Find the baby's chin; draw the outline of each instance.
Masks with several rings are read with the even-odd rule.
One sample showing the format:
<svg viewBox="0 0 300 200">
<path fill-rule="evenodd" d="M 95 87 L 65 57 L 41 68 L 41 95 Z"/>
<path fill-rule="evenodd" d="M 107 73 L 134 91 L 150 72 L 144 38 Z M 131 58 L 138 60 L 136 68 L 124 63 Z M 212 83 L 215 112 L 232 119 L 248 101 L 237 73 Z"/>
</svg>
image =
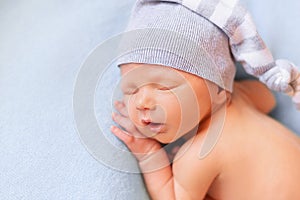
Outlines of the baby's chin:
<svg viewBox="0 0 300 200">
<path fill-rule="evenodd" d="M 174 137 L 169 131 L 155 132 L 151 131 L 148 129 L 144 127 L 142 128 L 138 128 L 139 131 L 144 137 L 156 140 L 157 141 L 160 143 L 164 144 L 168 144 L 173 142 L 177 140 L 179 138 L 174 138 Z"/>
<path fill-rule="evenodd" d="M 182 127 L 179 131 L 178 128 L 167 126 L 167 125 L 160 129 L 154 130 L 156 129 L 152 129 L 146 126 L 137 126 L 136 124 L 136 126 L 139 131 L 144 137 L 153 139 L 159 142 L 159 143 L 166 144 L 172 143 L 183 137 L 188 137 L 186 138 L 192 137 L 197 134 L 198 125 L 192 128 L 190 127 L 185 127 L 183 130 Z"/>
<path fill-rule="evenodd" d="M 167 144 L 172 143 L 176 141 L 182 137 L 182 136 L 179 135 L 186 135 L 184 134 L 179 134 L 174 136 L 174 134 L 166 132 L 162 133 L 161 133 L 154 135 L 156 136 L 151 137 L 162 144 Z"/>
</svg>

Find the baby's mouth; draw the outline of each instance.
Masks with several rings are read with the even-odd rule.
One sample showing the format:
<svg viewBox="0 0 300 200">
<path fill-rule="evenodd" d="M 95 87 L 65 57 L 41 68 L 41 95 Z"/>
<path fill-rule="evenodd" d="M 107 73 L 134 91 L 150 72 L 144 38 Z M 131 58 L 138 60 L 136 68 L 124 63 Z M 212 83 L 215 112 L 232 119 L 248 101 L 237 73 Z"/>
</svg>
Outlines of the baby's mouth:
<svg viewBox="0 0 300 200">
<path fill-rule="evenodd" d="M 146 126 L 152 131 L 150 132 L 158 133 L 162 131 L 163 129 L 165 124 L 163 123 L 152 122 L 148 120 L 142 120 L 142 123 Z"/>
</svg>

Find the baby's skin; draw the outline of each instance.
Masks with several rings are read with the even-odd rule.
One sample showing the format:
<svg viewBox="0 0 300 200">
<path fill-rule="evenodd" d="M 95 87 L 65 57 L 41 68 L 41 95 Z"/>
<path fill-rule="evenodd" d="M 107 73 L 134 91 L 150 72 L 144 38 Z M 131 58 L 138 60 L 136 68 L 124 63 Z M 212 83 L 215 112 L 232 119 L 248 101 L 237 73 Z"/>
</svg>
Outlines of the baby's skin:
<svg viewBox="0 0 300 200">
<path fill-rule="evenodd" d="M 274 107 L 275 103 L 273 96 L 266 87 L 256 81 L 249 81 L 235 82 L 233 94 L 218 89 L 216 85 L 192 74 L 167 67 L 156 65 L 132 64 L 121 65 L 122 81 L 122 88 L 125 98 L 114 105 L 119 113 L 113 113 L 113 120 L 124 129 L 112 125 L 111 132 L 122 140 L 136 157 L 143 175 L 148 192 L 152 199 L 163 200 L 167 199 L 190 200 L 208 199 L 225 200 L 252 200 L 256 199 L 271 200 L 300 200 L 300 139 L 292 132 L 266 114 Z M 161 145 L 171 143 L 181 138 L 188 139 L 180 148 L 175 157 L 173 162 L 169 163 L 168 156 Z M 215 124 L 222 125 L 220 129 L 216 129 L 218 137 L 205 156 L 200 156 L 201 147 L 205 146 L 206 138 Z"/>
</svg>

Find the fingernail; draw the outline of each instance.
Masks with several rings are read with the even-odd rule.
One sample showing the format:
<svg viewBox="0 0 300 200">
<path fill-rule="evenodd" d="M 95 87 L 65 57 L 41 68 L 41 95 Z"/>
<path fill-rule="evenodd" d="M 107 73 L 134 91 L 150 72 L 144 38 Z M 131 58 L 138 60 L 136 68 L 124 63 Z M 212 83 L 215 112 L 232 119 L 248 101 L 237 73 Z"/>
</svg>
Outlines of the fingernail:
<svg viewBox="0 0 300 200">
<path fill-rule="evenodd" d="M 114 107 L 117 107 L 118 105 L 118 101 L 114 101 Z"/>
<path fill-rule="evenodd" d="M 115 104 L 116 106 L 121 107 L 123 106 L 123 103 L 119 101 L 116 101 Z"/>
<path fill-rule="evenodd" d="M 115 127 L 112 125 L 111 124 L 110 130 L 113 131 L 115 130 Z"/>
</svg>

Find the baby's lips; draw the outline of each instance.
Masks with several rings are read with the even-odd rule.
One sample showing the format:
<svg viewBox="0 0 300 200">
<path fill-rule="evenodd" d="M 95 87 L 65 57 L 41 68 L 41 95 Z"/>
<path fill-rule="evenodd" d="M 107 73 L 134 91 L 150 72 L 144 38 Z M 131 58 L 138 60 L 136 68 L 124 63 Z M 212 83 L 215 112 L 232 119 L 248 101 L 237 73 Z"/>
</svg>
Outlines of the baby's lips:
<svg viewBox="0 0 300 200">
<path fill-rule="evenodd" d="M 149 119 L 141 119 L 141 122 L 145 125 L 151 125 L 149 124 L 155 125 L 164 124 L 159 122 L 154 122 L 154 121 L 148 118 Z"/>
<path fill-rule="evenodd" d="M 164 127 L 164 124 L 160 123 L 150 123 L 148 126 L 151 131 L 155 133 L 158 133 L 162 131 Z"/>
<path fill-rule="evenodd" d="M 147 125 L 151 123 L 152 122 L 151 119 L 147 118 L 142 118 L 141 121 L 144 125 Z"/>
</svg>

